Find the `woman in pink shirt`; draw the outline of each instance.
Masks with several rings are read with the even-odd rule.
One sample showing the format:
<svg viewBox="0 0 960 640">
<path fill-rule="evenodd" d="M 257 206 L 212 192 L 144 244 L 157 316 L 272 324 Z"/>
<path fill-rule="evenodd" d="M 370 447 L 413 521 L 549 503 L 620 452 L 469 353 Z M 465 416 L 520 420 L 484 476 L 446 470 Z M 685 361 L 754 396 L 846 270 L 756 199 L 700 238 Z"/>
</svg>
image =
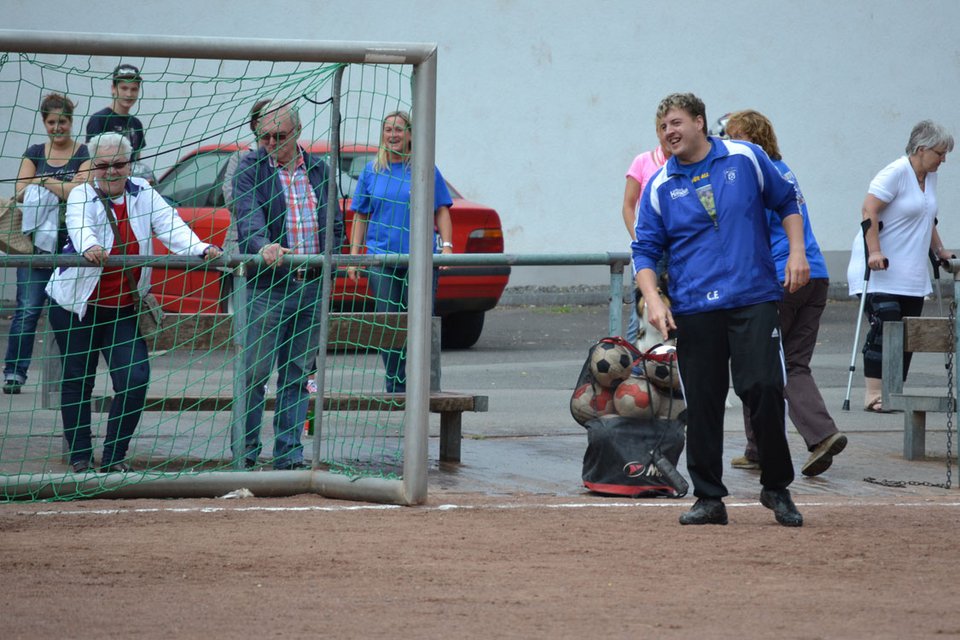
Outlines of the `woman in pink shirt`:
<svg viewBox="0 0 960 640">
<path fill-rule="evenodd" d="M 636 239 L 635 233 L 637 205 L 647 183 L 671 155 L 666 149 L 658 121 L 655 126 L 660 145 L 650 151 L 645 152 L 637 156 L 633 161 L 626 174 L 626 183 L 623 201 L 622 212 L 624 223 L 632 240 Z M 636 341 L 639 328 L 639 320 L 634 303 L 628 327 L 626 339 L 632 343 Z"/>
</svg>

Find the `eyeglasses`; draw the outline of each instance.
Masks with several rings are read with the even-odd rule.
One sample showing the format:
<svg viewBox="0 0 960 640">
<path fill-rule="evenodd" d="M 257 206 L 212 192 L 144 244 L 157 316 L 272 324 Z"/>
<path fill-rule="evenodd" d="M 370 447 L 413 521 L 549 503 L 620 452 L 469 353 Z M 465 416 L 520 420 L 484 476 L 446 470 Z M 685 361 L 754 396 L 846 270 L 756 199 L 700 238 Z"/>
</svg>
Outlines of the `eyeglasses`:
<svg viewBox="0 0 960 640">
<path fill-rule="evenodd" d="M 944 160 L 948 152 L 949 151 L 943 150 L 945 151 L 938 151 L 937 149 L 933 148 L 927 148 L 927 149 L 940 157 L 941 161 Z"/>
<path fill-rule="evenodd" d="M 282 144 L 292 137 L 292 131 L 286 131 L 288 132 L 266 133 L 262 134 L 258 137 L 261 142 L 268 143 L 272 140 L 275 140 L 278 145 Z"/>
<path fill-rule="evenodd" d="M 112 169 L 117 172 L 121 171 L 127 167 L 130 163 L 130 161 L 117 161 L 119 162 L 107 163 L 98 163 L 94 164 L 92 168 L 96 171 L 107 171 L 108 169 Z"/>
</svg>

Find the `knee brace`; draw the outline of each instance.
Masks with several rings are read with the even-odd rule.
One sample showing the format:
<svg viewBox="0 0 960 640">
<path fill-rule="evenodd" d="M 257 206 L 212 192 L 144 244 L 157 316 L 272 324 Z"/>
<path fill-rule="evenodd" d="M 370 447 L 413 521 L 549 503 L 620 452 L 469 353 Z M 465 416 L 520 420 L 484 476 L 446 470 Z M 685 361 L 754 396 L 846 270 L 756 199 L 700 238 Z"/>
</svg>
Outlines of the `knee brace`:
<svg viewBox="0 0 960 640">
<path fill-rule="evenodd" d="M 879 300 L 871 302 L 868 306 L 868 318 L 870 325 L 870 329 L 867 335 L 863 349 L 865 372 L 870 377 L 879 377 L 882 364 L 882 327 L 884 322 L 891 321 L 898 321 L 902 319 L 902 315 L 899 303 L 893 300 Z M 873 374 L 867 370 L 869 368 L 873 370 Z"/>
</svg>

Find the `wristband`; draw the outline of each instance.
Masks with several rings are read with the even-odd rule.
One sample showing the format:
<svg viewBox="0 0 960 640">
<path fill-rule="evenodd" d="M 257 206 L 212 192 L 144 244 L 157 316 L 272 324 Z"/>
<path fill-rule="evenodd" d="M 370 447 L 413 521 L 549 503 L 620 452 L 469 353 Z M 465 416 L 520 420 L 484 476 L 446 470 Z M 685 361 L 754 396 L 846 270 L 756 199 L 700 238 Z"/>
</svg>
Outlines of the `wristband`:
<svg viewBox="0 0 960 640">
<path fill-rule="evenodd" d="M 444 241 L 441 246 L 443 247 L 441 248 L 453 248 L 453 246 L 454 246 L 452 242 Z"/>
</svg>

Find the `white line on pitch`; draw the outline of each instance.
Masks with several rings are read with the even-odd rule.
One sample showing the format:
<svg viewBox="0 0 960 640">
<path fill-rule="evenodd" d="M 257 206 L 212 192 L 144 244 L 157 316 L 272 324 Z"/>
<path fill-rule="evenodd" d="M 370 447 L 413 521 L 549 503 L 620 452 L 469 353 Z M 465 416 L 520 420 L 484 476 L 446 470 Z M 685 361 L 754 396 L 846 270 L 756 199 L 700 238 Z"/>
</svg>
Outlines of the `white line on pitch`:
<svg viewBox="0 0 960 640">
<path fill-rule="evenodd" d="M 408 508 L 398 505 L 344 505 L 340 506 L 303 506 L 293 507 L 239 506 L 222 507 L 218 506 L 186 507 L 97 509 L 91 510 L 48 510 L 34 512 L 18 511 L 17 515 L 36 516 L 113 515 L 159 513 L 204 513 L 247 512 L 338 512 L 395 510 Z M 663 508 L 690 507 L 690 501 L 673 501 L 669 502 L 620 502 L 490 504 L 468 505 L 444 504 L 433 506 L 415 506 L 408 509 L 420 511 L 542 509 L 635 508 Z M 960 507 L 960 502 L 902 502 L 890 503 L 871 501 L 833 502 L 814 502 L 796 501 L 797 507 L 837 507 L 858 508 L 888 506 L 905 508 L 916 507 Z M 739 501 L 726 503 L 729 508 L 758 507 L 759 501 Z"/>
</svg>

